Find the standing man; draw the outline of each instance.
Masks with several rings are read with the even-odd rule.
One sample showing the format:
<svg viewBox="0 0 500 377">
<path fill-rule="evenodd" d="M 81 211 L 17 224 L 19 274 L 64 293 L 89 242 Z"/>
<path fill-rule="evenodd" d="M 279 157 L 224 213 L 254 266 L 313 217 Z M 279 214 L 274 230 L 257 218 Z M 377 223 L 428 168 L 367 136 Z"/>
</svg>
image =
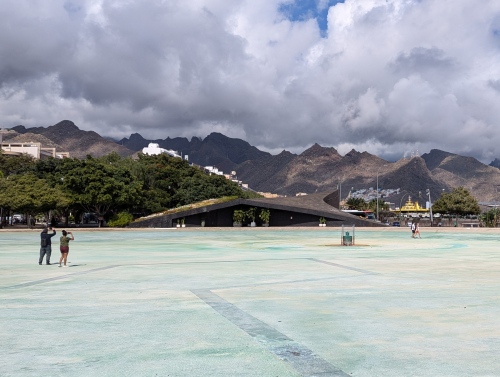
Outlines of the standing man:
<svg viewBox="0 0 500 377">
<path fill-rule="evenodd" d="M 43 260 L 43 257 L 46 256 L 46 264 L 50 266 L 51 246 L 51 238 L 56 235 L 56 233 L 55 229 L 51 228 L 44 228 L 40 234 L 41 240 L 40 254 L 39 261 L 39 265 L 41 265 Z M 48 234 L 48 230 L 52 230 L 53 234 Z"/>
</svg>

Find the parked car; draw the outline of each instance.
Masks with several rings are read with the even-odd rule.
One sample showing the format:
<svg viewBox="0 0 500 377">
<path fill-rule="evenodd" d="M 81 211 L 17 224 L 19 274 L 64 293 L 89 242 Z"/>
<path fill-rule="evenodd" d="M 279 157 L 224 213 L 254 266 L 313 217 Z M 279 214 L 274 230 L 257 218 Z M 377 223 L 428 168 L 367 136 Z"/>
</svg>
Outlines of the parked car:
<svg viewBox="0 0 500 377">
<path fill-rule="evenodd" d="M 394 221 L 392 224 L 392 226 L 399 227 L 400 227 L 400 222 L 398 221 Z"/>
<path fill-rule="evenodd" d="M 24 215 L 20 214 L 14 214 L 12 217 L 12 224 L 26 224 L 26 219 Z"/>
</svg>

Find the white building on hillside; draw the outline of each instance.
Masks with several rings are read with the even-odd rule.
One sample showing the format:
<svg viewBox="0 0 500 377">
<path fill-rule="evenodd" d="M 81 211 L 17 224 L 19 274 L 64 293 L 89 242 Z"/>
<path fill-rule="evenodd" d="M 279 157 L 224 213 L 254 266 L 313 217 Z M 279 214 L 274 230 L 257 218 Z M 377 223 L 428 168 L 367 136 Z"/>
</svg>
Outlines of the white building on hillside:
<svg viewBox="0 0 500 377">
<path fill-rule="evenodd" d="M 178 152 L 177 151 L 169 150 L 162 148 L 160 148 L 159 144 L 155 143 L 149 143 L 148 147 L 143 148 L 142 152 L 143 154 L 152 155 L 158 155 L 164 153 L 165 153 L 172 157 L 182 158 L 182 156 L 178 154 Z"/>
<path fill-rule="evenodd" d="M 223 172 L 218 170 L 219 169 L 213 166 L 206 166 L 203 168 L 211 174 L 220 175 L 224 175 L 224 173 Z"/>
<path fill-rule="evenodd" d="M 58 159 L 66 158 L 70 157 L 69 152 L 59 152 L 54 148 L 48 148 L 42 147 L 41 143 L 36 142 L 22 143 L 12 143 L 0 143 L 0 147 L 5 155 L 14 156 L 20 156 L 24 154 L 30 155 L 35 159 L 46 159 L 51 157 Z"/>
</svg>

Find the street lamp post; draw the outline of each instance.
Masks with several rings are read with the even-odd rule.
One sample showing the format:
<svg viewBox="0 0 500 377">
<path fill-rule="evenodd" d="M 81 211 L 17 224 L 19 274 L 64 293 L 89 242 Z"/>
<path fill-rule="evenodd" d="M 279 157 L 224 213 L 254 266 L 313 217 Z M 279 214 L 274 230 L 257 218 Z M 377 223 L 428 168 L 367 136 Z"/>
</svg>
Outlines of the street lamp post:
<svg viewBox="0 0 500 377">
<path fill-rule="evenodd" d="M 379 178 L 379 172 L 381 168 L 387 166 L 385 165 L 384 165 L 380 167 L 379 168 L 377 171 L 377 176 L 376 185 L 377 183 L 376 192 L 376 218 L 378 222 L 379 220 L 379 184 L 378 186 Z"/>
<path fill-rule="evenodd" d="M 405 195 L 404 193 L 400 200 L 399 213 L 399 220 L 401 223 L 401 210 L 402 202 L 405 196 L 409 195 L 409 193 L 405 193 Z"/>
<path fill-rule="evenodd" d="M 342 193 L 341 187 L 342 183 L 345 178 L 345 174 L 343 177 L 339 179 L 339 185 L 338 183 L 339 193 L 339 210 L 341 210 Z"/>
<path fill-rule="evenodd" d="M 339 210 L 341 210 L 341 181 L 339 181 Z"/>
<path fill-rule="evenodd" d="M 430 222 L 431 228 L 433 225 L 433 219 L 432 206 L 430 193 L 430 189 L 427 189 L 426 192 L 428 196 L 429 200 L 430 217 L 430 221 L 431 223 Z"/>
<path fill-rule="evenodd" d="M 405 193 L 405 195 L 404 193 L 400 200 L 400 204 L 399 208 L 401 211 L 402 202 L 405 197 L 405 196 L 409 195 L 409 193 Z"/>
</svg>

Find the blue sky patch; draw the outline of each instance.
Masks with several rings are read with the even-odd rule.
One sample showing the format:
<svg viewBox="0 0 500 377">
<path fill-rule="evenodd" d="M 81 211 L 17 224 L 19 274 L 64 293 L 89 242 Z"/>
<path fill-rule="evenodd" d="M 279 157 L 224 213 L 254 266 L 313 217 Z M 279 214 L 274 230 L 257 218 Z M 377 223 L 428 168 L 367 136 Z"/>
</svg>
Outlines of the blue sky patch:
<svg viewBox="0 0 500 377">
<path fill-rule="evenodd" d="M 283 3 L 279 6 L 279 11 L 291 21 L 303 21 L 308 19 L 315 18 L 321 31 L 322 35 L 326 35 L 327 25 L 328 8 L 338 3 L 343 3 L 345 0 L 328 0 L 327 6 L 320 6 L 321 3 L 326 3 L 325 1 L 317 0 L 295 0 Z"/>
</svg>

